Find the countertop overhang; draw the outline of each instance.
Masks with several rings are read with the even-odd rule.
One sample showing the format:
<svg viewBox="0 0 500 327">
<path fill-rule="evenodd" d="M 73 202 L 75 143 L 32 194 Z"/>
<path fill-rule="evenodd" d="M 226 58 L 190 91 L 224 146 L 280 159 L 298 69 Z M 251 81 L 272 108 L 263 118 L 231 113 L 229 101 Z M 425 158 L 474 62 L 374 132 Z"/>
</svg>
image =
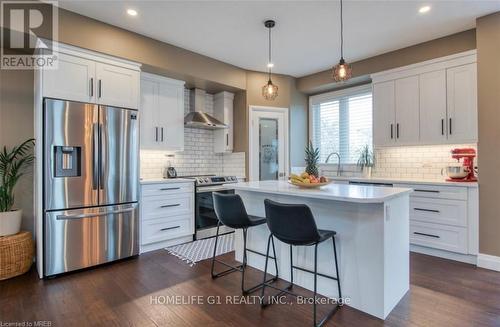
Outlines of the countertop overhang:
<svg viewBox="0 0 500 327">
<path fill-rule="evenodd" d="M 226 188 L 230 189 L 262 193 L 289 195 L 300 197 L 357 203 L 382 203 L 394 198 L 409 194 L 414 190 L 407 188 L 370 186 L 360 185 L 355 185 L 337 184 L 333 183 L 319 188 L 300 188 L 291 184 L 286 181 L 255 181 L 253 182 L 230 184 L 225 185 Z"/>
</svg>

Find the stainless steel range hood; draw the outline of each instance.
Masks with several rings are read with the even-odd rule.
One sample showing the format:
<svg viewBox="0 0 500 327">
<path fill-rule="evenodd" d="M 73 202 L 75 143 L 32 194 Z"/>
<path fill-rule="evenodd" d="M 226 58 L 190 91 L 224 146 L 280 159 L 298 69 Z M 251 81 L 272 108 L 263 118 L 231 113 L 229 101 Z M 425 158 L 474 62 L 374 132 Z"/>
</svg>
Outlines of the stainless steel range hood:
<svg viewBox="0 0 500 327">
<path fill-rule="evenodd" d="M 190 95 L 190 107 L 191 111 L 186 115 L 184 119 L 184 123 L 186 127 L 196 128 L 213 129 L 224 129 L 229 127 L 215 118 L 208 114 L 204 112 L 205 108 L 205 99 L 206 91 L 196 88 L 191 90 Z"/>
</svg>

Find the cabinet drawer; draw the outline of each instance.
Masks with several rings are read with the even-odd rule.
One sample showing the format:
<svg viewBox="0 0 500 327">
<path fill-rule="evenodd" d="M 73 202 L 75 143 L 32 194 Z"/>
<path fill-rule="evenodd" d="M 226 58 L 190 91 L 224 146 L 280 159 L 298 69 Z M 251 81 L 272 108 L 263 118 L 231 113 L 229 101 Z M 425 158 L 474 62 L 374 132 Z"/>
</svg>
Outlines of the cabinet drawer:
<svg viewBox="0 0 500 327">
<path fill-rule="evenodd" d="M 155 218 L 176 216 L 193 214 L 194 210 L 193 195 L 188 193 L 181 194 L 151 197 L 144 198 L 142 202 L 142 211 L 143 215 L 141 219 L 145 220 Z"/>
<path fill-rule="evenodd" d="M 447 186 L 428 185 L 404 184 L 398 184 L 393 186 L 401 187 L 410 188 L 415 191 L 409 196 L 414 197 L 437 198 L 448 199 L 463 200 L 467 200 L 467 187 Z"/>
<path fill-rule="evenodd" d="M 146 184 L 142 185 L 142 197 L 159 196 L 169 195 L 183 193 L 190 193 L 194 194 L 194 183 L 167 183 L 163 184 Z"/>
<path fill-rule="evenodd" d="M 467 253 L 467 228 L 428 223 L 418 222 L 411 221 L 410 224 L 410 243 L 418 245 L 460 253 Z"/>
<path fill-rule="evenodd" d="M 467 226 L 467 210 L 466 201 L 459 200 L 437 199 L 418 197 L 412 197 L 410 201 L 410 219 L 413 221 L 419 221 L 465 227 Z"/>
<path fill-rule="evenodd" d="M 145 221 L 142 222 L 142 245 L 163 241 L 185 236 L 191 235 L 194 233 L 193 228 L 192 216 L 178 216 L 176 220 L 170 220 L 162 218 Z"/>
</svg>

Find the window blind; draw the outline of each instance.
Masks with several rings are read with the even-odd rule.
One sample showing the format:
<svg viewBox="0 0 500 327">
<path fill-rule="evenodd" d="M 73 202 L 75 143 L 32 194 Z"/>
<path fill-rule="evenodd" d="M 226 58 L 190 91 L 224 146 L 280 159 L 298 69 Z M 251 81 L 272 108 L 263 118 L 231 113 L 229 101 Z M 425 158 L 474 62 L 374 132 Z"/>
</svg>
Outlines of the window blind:
<svg viewBox="0 0 500 327">
<path fill-rule="evenodd" d="M 347 89 L 337 92 L 332 92 L 315 96 L 310 98 L 312 114 L 311 112 L 312 125 L 311 138 L 314 146 L 319 148 L 320 152 L 320 162 L 324 163 L 330 153 L 336 152 L 339 153 L 343 164 L 356 164 L 361 149 L 367 144 L 372 149 L 372 95 L 371 88 L 363 87 L 359 88 Z M 336 163 L 338 158 L 332 157 L 328 163 Z"/>
</svg>

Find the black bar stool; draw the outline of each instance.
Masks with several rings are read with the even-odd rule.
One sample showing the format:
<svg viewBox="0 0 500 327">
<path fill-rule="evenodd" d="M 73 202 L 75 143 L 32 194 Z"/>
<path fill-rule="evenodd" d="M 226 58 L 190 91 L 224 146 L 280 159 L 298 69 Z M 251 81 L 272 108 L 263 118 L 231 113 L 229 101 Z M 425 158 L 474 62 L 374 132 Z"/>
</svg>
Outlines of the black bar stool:
<svg viewBox="0 0 500 327">
<path fill-rule="evenodd" d="M 339 303 L 317 324 L 316 304 L 317 290 L 317 275 L 337 281 L 339 300 L 342 298 L 337 259 L 335 239 L 336 232 L 328 230 L 318 230 L 313 216 L 309 207 L 305 205 L 287 204 L 282 204 L 266 199 L 264 202 L 267 221 L 267 224 L 271 232 L 267 244 L 266 254 L 269 254 L 269 245 L 274 237 L 286 244 L 290 245 L 290 284 L 284 290 L 271 285 L 264 280 L 267 272 L 267 257 L 265 263 L 263 287 L 261 291 L 262 299 L 264 298 L 264 292 L 266 287 L 270 287 L 281 292 L 274 296 L 279 296 L 286 294 L 296 296 L 298 295 L 289 291 L 293 286 L 293 269 L 296 269 L 314 274 L 314 292 L 313 315 L 314 326 L 321 326 L 334 315 L 339 308 Z M 317 252 L 318 244 L 331 238 L 333 242 L 336 275 L 335 277 L 317 273 Z M 314 271 L 293 265 L 292 256 L 292 246 L 314 246 Z M 269 304 L 263 301 L 262 308 Z"/>
<path fill-rule="evenodd" d="M 242 273 L 241 288 L 243 294 L 247 294 L 255 291 L 262 287 L 261 283 L 245 290 L 245 271 L 247 264 L 247 251 L 266 257 L 266 266 L 269 253 L 266 255 L 257 251 L 247 248 L 247 230 L 251 227 L 261 225 L 266 223 L 266 218 L 252 216 L 248 215 L 240 196 L 235 194 L 225 194 L 214 192 L 213 195 L 214 207 L 218 220 L 217 230 L 211 268 L 211 275 L 213 279 L 223 276 L 230 273 L 238 271 Z M 234 229 L 243 229 L 243 246 L 244 248 L 242 265 L 237 266 L 232 266 L 222 261 L 216 259 L 216 252 L 219 233 L 219 228 L 221 224 Z M 272 243 L 274 257 L 269 257 L 275 261 L 276 276 L 268 280 L 264 279 L 267 284 L 277 280 L 278 276 L 278 268 L 274 243 Z M 218 273 L 214 273 L 215 261 L 230 268 Z"/>
</svg>

